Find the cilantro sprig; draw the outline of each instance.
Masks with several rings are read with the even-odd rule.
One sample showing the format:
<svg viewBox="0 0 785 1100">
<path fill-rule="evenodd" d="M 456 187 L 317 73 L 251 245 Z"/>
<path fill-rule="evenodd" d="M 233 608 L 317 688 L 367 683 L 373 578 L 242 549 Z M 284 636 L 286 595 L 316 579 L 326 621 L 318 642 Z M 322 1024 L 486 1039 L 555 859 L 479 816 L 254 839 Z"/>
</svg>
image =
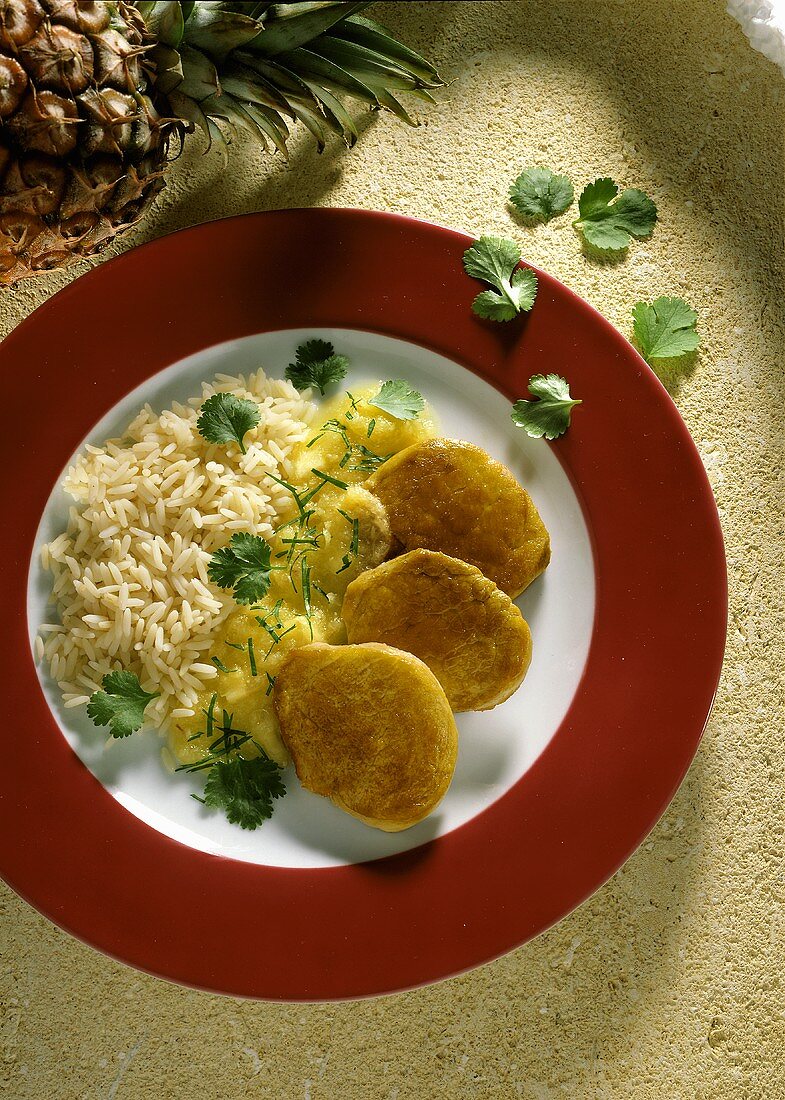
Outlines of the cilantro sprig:
<svg viewBox="0 0 785 1100">
<path fill-rule="evenodd" d="M 205 787 L 203 802 L 209 807 L 223 810 L 229 822 L 248 830 L 254 830 L 273 815 L 273 800 L 285 796 L 286 788 L 281 778 L 281 767 L 259 748 L 260 756 L 247 759 L 239 757 L 218 761 L 210 768 Z"/>
<path fill-rule="evenodd" d="M 129 736 L 142 727 L 146 707 L 150 701 L 159 696 L 158 692 L 149 693 L 143 690 L 137 676 L 132 672 L 117 670 L 106 674 L 102 680 L 103 691 L 94 691 L 87 706 L 87 713 L 96 726 L 109 726 L 112 738 L 121 738 Z"/>
<path fill-rule="evenodd" d="M 701 342 L 696 327 L 697 315 L 683 299 L 672 297 L 661 297 L 651 303 L 637 302 L 633 309 L 633 335 L 635 343 L 646 361 L 650 363 L 654 360 L 678 357 L 696 349 Z"/>
<path fill-rule="evenodd" d="M 316 338 L 297 346 L 295 357 L 296 361 L 286 368 L 285 376 L 300 391 L 313 387 L 318 388 L 323 397 L 325 393 L 325 386 L 341 380 L 346 376 L 349 361 L 346 356 L 336 354 L 332 343 Z"/>
<path fill-rule="evenodd" d="M 509 199 L 512 205 L 521 216 L 531 221 L 547 221 L 567 210 L 574 200 L 574 191 L 572 181 L 565 175 L 555 174 L 551 169 L 544 167 L 534 167 L 525 170 L 517 177 L 510 189 Z"/>
<path fill-rule="evenodd" d="M 412 420 L 417 418 L 424 408 L 425 403 L 423 396 L 415 390 L 404 380 L 389 380 L 384 382 L 378 394 L 369 400 L 368 404 L 383 411 L 399 420 Z"/>
<path fill-rule="evenodd" d="M 521 427 L 533 438 L 545 438 L 551 440 L 563 434 L 569 426 L 573 407 L 582 403 L 580 399 L 571 398 L 569 386 L 564 377 L 554 374 L 532 376 L 529 380 L 528 389 L 536 401 L 521 399 L 513 405 L 511 416 L 515 424 Z"/>
<path fill-rule="evenodd" d="M 617 185 L 611 178 L 600 178 L 586 186 L 579 199 L 579 217 L 572 223 L 580 232 L 587 243 L 600 250 L 611 252 L 620 252 L 628 247 L 632 237 L 643 238 L 650 236 L 657 219 L 657 208 L 653 201 L 639 189 L 626 189 L 620 193 Z"/>
<path fill-rule="evenodd" d="M 354 398 L 347 392 L 352 405 L 343 414 L 345 420 L 333 418 L 323 423 L 317 434 L 310 439 L 306 445 L 307 450 L 323 438 L 325 434 L 332 433 L 340 438 L 344 447 L 344 452 L 337 465 L 341 470 L 347 467 L 351 471 L 372 472 L 391 457 L 391 453 L 379 454 L 371 450 L 363 444 L 353 442 L 348 433 L 349 421 L 353 419 L 357 404 Z M 371 437 L 376 425 L 376 420 L 372 418 L 368 421 L 367 438 Z"/>
<path fill-rule="evenodd" d="M 262 537 L 245 532 L 236 532 L 231 535 L 230 543 L 214 552 L 208 565 L 208 578 L 223 589 L 231 589 L 235 600 L 241 604 L 252 604 L 262 599 L 269 590 L 272 570 L 277 567 L 271 565 L 271 547 Z"/>
<path fill-rule="evenodd" d="M 516 267 L 521 259 L 521 250 L 512 240 L 491 236 L 483 236 L 464 253 L 463 260 L 464 269 L 469 276 L 489 283 L 494 289 L 481 292 L 474 300 L 472 310 L 480 317 L 496 321 L 509 321 L 523 311 L 531 311 L 537 292 L 537 278 L 531 270 Z"/>
<path fill-rule="evenodd" d="M 246 433 L 257 425 L 260 419 L 260 411 L 256 402 L 238 397 L 234 394 L 221 392 L 213 395 L 202 404 L 196 428 L 207 442 L 215 444 L 237 443 L 242 453 L 247 453 L 243 440 Z"/>
</svg>

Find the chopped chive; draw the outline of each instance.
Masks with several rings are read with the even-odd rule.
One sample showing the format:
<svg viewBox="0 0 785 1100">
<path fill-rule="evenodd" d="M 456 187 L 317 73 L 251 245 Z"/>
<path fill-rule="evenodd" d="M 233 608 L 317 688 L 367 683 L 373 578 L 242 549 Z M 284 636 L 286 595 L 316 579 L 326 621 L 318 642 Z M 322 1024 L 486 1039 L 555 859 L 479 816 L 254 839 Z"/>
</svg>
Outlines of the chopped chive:
<svg viewBox="0 0 785 1100">
<path fill-rule="evenodd" d="M 329 595 L 314 581 L 312 581 L 312 587 L 315 591 L 319 592 L 324 599 L 329 603 Z"/>
<path fill-rule="evenodd" d="M 251 736 L 243 731 L 233 730 L 229 727 L 224 729 L 221 737 L 217 739 L 208 747 L 209 751 L 217 755 L 222 755 L 239 747 L 251 739 Z M 223 744 L 224 748 L 218 751 L 218 746 Z M 230 740 L 233 733 L 235 736 L 234 741 Z"/>
<path fill-rule="evenodd" d="M 225 746 L 225 750 L 228 754 L 229 748 L 229 737 L 231 733 L 232 727 L 233 714 L 229 715 L 225 708 L 223 711 L 223 725 L 220 727 L 222 731 L 222 738 Z M 211 750 L 214 746 L 210 746 Z"/>
<path fill-rule="evenodd" d="M 292 485 L 273 474 L 268 472 L 269 477 L 288 491 L 292 496 L 298 511 L 298 515 L 302 517 L 303 509 L 303 498 L 301 498 L 299 491 Z"/>
<path fill-rule="evenodd" d="M 284 631 L 279 635 L 277 635 L 275 640 L 271 646 L 270 646 L 265 655 L 265 659 L 269 656 L 276 644 L 278 644 L 282 638 L 295 629 L 296 624 L 293 624 Z"/>
<path fill-rule="evenodd" d="M 245 647 L 243 644 L 233 643 L 225 640 L 225 645 L 230 647 L 241 652 L 245 652 Z"/>
<path fill-rule="evenodd" d="M 311 602 L 310 579 L 310 567 L 304 555 L 301 561 L 301 579 L 302 595 L 305 613 L 308 623 L 309 628 L 310 640 L 313 640 L 313 627 L 311 619 Z"/>
<path fill-rule="evenodd" d="M 221 728 L 221 736 L 213 741 L 208 748 L 209 756 L 197 762 L 177 766 L 176 771 L 194 772 L 212 767 L 216 760 L 226 756 L 252 739 L 251 735 L 239 730 L 234 730 L 230 727 L 233 716 L 224 711 L 224 724 Z"/>
<path fill-rule="evenodd" d="M 275 528 L 275 533 L 277 534 L 284 530 L 296 525 L 301 525 L 301 514 Z"/>
<path fill-rule="evenodd" d="M 298 497 L 298 490 L 290 483 L 278 477 L 270 472 L 266 475 L 288 491 L 296 498 Z"/>
<path fill-rule="evenodd" d="M 372 472 L 392 457 L 392 453 L 385 455 L 380 455 L 370 450 L 360 443 L 355 448 L 358 453 L 359 461 L 354 465 L 349 468 L 353 471 L 368 471 Z"/>
<path fill-rule="evenodd" d="M 280 637 L 274 629 L 267 624 L 266 620 L 259 616 L 256 616 L 256 621 L 268 634 L 273 639 L 273 644 L 277 644 L 280 639 Z"/>
<path fill-rule="evenodd" d="M 351 527 L 354 521 L 354 517 L 350 516 L 347 512 L 340 508 L 337 508 L 338 513 L 348 522 Z"/>
<path fill-rule="evenodd" d="M 257 676 L 257 669 L 254 650 L 254 645 L 252 637 L 249 637 L 247 643 L 251 674 L 253 677 Z"/>
<path fill-rule="evenodd" d="M 206 800 L 203 798 L 194 793 L 191 793 L 191 797 L 203 805 L 206 805 Z"/>
<path fill-rule="evenodd" d="M 203 736 L 205 731 L 200 731 L 188 737 L 186 741 L 190 742 L 200 738 Z"/>
<path fill-rule="evenodd" d="M 346 519 L 351 521 L 352 529 L 352 537 L 349 551 L 343 556 L 341 566 L 336 572 L 337 575 L 348 569 L 356 558 L 359 547 L 359 519 L 350 517 L 341 511 L 341 513 Z"/>
<path fill-rule="evenodd" d="M 315 549 L 319 549 L 318 534 L 312 535 L 308 535 L 307 532 L 305 536 L 282 539 L 281 541 L 285 544 L 293 547 L 299 545 L 306 545 Z"/>
<path fill-rule="evenodd" d="M 206 710 L 207 724 L 206 733 L 209 738 L 212 734 L 214 725 L 214 715 L 215 705 L 218 697 L 217 693 L 213 693 L 207 711 Z"/>
<path fill-rule="evenodd" d="M 212 745 L 217 746 L 225 743 L 221 750 L 210 746 L 210 756 L 195 763 L 177 766 L 176 771 L 194 772 L 210 768 L 220 759 L 228 755 L 252 739 L 251 735 L 238 731 L 230 731 L 241 735 L 236 738 L 234 742 L 230 742 L 223 736 L 215 741 Z"/>
<path fill-rule="evenodd" d="M 372 434 L 376 424 L 375 418 L 373 418 L 368 422 L 367 437 L 370 438 Z"/>
<path fill-rule="evenodd" d="M 217 656 L 212 656 L 210 659 L 221 672 L 226 673 L 237 671 L 236 668 L 231 669 L 226 666 Z"/>
<path fill-rule="evenodd" d="M 342 489 L 348 489 L 348 483 L 347 483 L 324 472 L 316 468 L 312 468 L 311 472 L 325 481 Z"/>
<path fill-rule="evenodd" d="M 268 682 L 268 686 L 266 690 L 266 695 L 269 696 L 274 688 L 275 682 L 275 678 L 267 672 L 265 674 L 267 678 Z"/>
<path fill-rule="evenodd" d="M 194 772 L 212 767 L 215 762 L 213 755 L 197 763 L 178 766 L 175 770 L 177 772 Z"/>
<path fill-rule="evenodd" d="M 328 480 L 321 480 L 318 484 L 307 491 L 302 498 L 303 505 L 310 503 L 313 498 L 326 486 Z M 301 518 L 301 526 L 303 521 Z"/>
<path fill-rule="evenodd" d="M 282 625 L 279 614 L 283 601 L 279 599 L 272 608 L 263 616 L 254 616 L 257 622 L 275 641 L 279 640 L 276 632 Z M 269 626 L 269 620 L 273 620 L 274 627 Z"/>
</svg>

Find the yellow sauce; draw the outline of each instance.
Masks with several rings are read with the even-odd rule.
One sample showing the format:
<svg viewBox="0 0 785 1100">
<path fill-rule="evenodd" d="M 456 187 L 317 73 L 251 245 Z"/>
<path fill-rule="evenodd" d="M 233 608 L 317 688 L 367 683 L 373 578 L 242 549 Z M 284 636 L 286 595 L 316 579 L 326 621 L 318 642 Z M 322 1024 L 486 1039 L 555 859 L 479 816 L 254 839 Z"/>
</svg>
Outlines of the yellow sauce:
<svg viewBox="0 0 785 1100">
<path fill-rule="evenodd" d="M 292 649 L 315 640 L 338 644 L 346 641 L 341 608 L 346 587 L 361 572 L 378 564 L 386 554 L 388 530 L 382 506 L 360 486 L 380 462 L 406 447 L 436 435 L 436 426 L 428 406 L 415 420 L 401 421 L 366 403 L 380 390 L 378 384 L 359 387 L 323 403 L 314 422 L 314 431 L 292 457 L 290 483 L 305 504 L 299 509 L 293 495 L 291 509 L 279 517 L 276 534 L 270 540 L 272 564 L 283 567 L 272 572 L 269 593 L 253 607 L 238 605 L 225 622 L 210 652 L 228 671 L 219 670 L 209 689 L 199 697 L 194 717 L 179 719 L 170 734 L 170 748 L 180 764 L 194 763 L 208 756 L 205 713 L 213 706 L 215 737 L 220 734 L 224 710 L 232 716 L 231 729 L 244 731 L 254 738 L 241 749 L 241 755 L 256 755 L 255 741 L 278 763 L 287 765 L 289 758 L 279 732 L 272 702 L 272 682 L 283 659 Z M 338 485 L 321 477 L 314 469 L 343 484 Z"/>
</svg>

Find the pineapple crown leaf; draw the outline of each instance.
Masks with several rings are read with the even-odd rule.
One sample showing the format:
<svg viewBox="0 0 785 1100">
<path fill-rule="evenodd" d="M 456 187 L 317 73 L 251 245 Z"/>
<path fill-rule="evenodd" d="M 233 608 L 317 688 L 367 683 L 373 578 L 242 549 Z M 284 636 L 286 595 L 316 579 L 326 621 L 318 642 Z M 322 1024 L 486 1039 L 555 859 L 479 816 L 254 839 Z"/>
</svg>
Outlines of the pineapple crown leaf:
<svg viewBox="0 0 785 1100">
<path fill-rule="evenodd" d="M 180 3 L 171 3 L 164 0 L 155 0 L 151 3 L 137 5 L 144 19 L 149 30 L 156 40 L 170 47 L 177 48 L 182 41 L 185 27 L 183 8 Z"/>
<path fill-rule="evenodd" d="M 286 157 L 286 140 L 290 132 L 283 117 L 299 120 L 311 132 L 321 152 L 330 133 L 337 133 L 350 147 L 357 138 L 357 127 L 343 102 L 344 96 L 362 101 L 373 109 L 386 108 L 408 124 L 415 124 L 396 96 L 401 91 L 432 102 L 430 90 L 442 84 L 435 67 L 400 42 L 384 27 L 360 13 L 371 4 L 330 0 L 326 2 L 262 3 L 233 3 L 226 0 L 202 0 L 198 3 L 141 1 L 136 6 L 156 41 L 150 55 L 157 68 L 157 87 L 192 130 L 196 125 L 206 132 L 210 145 L 216 143 L 227 153 L 218 122 L 233 132 L 244 129 L 267 149 L 269 143 Z"/>
<path fill-rule="evenodd" d="M 261 21 L 217 4 L 200 3 L 195 5 L 185 24 L 185 38 L 190 45 L 205 52 L 217 62 L 221 62 L 234 50 L 254 40 L 262 31 Z"/>
<path fill-rule="evenodd" d="M 334 25 L 370 6 L 368 2 L 348 3 L 341 0 L 330 0 L 330 2 L 316 3 L 300 2 L 272 5 L 267 14 L 264 27 L 254 43 L 254 51 L 269 57 L 291 50 L 313 40 Z"/>
<path fill-rule="evenodd" d="M 278 91 L 274 84 L 267 80 L 259 73 L 236 62 L 224 70 L 221 79 L 222 89 L 236 99 L 248 104 L 254 104 L 267 107 L 274 111 L 281 112 L 294 116 L 285 97 Z"/>
<path fill-rule="evenodd" d="M 220 94 L 221 86 L 216 67 L 209 58 L 198 50 L 186 45 L 181 47 L 180 52 L 182 64 L 183 79 L 176 89 L 183 95 L 200 102 L 215 94 Z"/>
<path fill-rule="evenodd" d="M 279 62 L 294 71 L 298 72 L 303 80 L 310 85 L 315 82 L 320 87 L 336 94 L 343 94 L 365 102 L 374 107 L 380 107 L 379 101 L 373 91 L 354 74 L 310 49 L 298 48 L 290 53 L 279 55 Z"/>
<path fill-rule="evenodd" d="M 178 51 L 166 45 L 160 44 L 151 49 L 150 56 L 156 67 L 156 87 L 162 94 L 167 95 L 175 89 L 182 83 L 184 76 L 181 57 Z"/>
<path fill-rule="evenodd" d="M 443 83 L 436 69 L 422 57 L 399 41 L 394 36 L 387 28 L 375 21 L 360 15 L 354 15 L 347 18 L 340 28 L 341 36 L 375 51 L 386 58 L 391 60 L 418 80 L 430 87 L 440 87 Z"/>
</svg>

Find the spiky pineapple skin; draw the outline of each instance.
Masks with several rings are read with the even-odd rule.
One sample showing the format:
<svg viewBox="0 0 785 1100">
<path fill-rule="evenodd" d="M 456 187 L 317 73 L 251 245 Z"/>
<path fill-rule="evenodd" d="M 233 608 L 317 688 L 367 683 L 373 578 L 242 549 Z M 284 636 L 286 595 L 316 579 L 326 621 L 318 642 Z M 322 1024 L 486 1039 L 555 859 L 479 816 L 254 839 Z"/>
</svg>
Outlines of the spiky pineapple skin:
<svg viewBox="0 0 785 1100">
<path fill-rule="evenodd" d="M 161 116 L 152 101 L 152 76 L 146 56 L 151 41 L 137 10 L 123 0 L 111 3 L 82 0 L 0 0 L 0 285 L 9 285 L 30 274 L 68 265 L 76 259 L 94 254 L 142 217 L 162 186 L 173 120 Z"/>
<path fill-rule="evenodd" d="M 243 131 L 260 145 L 286 156 L 291 122 L 305 126 L 321 151 L 332 134 L 353 145 L 358 129 L 342 100 L 347 97 L 415 124 L 396 96 L 400 91 L 432 102 L 431 90 L 443 84 L 433 66 L 363 14 L 371 0 L 294 0 L 288 3 L 198 0 L 0 0 L 0 286 L 90 255 L 142 218 L 163 184 L 170 138 L 200 128 L 227 158 L 230 137 Z"/>
</svg>

